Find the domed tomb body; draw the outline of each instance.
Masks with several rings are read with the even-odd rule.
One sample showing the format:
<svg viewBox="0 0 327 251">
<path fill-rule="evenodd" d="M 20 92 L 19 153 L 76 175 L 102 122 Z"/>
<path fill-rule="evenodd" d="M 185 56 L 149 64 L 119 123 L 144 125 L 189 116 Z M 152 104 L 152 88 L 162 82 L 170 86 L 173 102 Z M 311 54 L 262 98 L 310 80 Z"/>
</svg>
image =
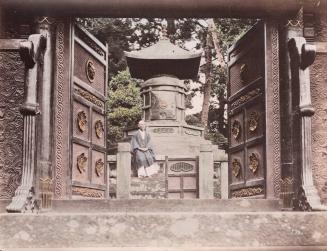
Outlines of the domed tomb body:
<svg viewBox="0 0 327 251">
<path fill-rule="evenodd" d="M 158 43 L 143 50 L 131 52 L 125 52 L 128 64 L 132 77 L 146 80 L 141 86 L 141 93 L 143 100 L 143 118 L 146 122 L 147 130 L 151 135 L 153 147 L 157 155 L 172 156 L 182 155 L 195 157 L 199 155 L 200 144 L 211 144 L 203 138 L 203 128 L 187 125 L 185 121 L 185 106 L 186 88 L 183 79 L 191 79 L 197 76 L 201 56 L 201 52 L 192 53 L 170 43 L 168 39 L 161 39 Z M 126 130 L 126 136 L 132 136 L 137 130 L 137 128 Z"/>
</svg>

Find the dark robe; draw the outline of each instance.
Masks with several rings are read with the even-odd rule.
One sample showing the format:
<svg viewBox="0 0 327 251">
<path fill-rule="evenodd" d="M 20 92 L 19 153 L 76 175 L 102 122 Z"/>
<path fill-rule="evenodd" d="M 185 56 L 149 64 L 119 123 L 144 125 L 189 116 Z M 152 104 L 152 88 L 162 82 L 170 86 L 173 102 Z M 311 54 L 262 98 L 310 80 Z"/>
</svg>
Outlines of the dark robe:
<svg viewBox="0 0 327 251">
<path fill-rule="evenodd" d="M 145 131 L 145 136 L 143 140 L 140 131 L 138 130 L 136 134 L 132 136 L 131 145 L 131 151 L 133 155 L 133 163 L 135 168 L 137 169 L 143 166 L 145 167 L 145 168 L 150 166 L 154 163 L 155 159 L 155 156 L 152 147 L 151 143 L 151 139 L 149 133 Z M 138 148 L 148 148 L 148 150 L 147 151 L 143 151 Z"/>
</svg>

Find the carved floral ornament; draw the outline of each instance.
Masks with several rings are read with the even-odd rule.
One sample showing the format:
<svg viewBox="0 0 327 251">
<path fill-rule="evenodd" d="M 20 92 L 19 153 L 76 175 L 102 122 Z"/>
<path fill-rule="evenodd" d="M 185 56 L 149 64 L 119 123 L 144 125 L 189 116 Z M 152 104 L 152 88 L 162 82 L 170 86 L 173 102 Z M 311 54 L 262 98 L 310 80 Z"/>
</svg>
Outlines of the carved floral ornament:
<svg viewBox="0 0 327 251">
<path fill-rule="evenodd" d="M 83 152 L 82 154 L 78 155 L 77 158 L 77 167 L 80 173 L 82 173 L 86 171 L 86 168 L 87 158 Z"/>
<path fill-rule="evenodd" d="M 103 197 L 103 192 L 99 190 L 92 189 L 83 187 L 73 187 L 72 191 L 73 191 L 74 194 L 79 195 L 86 197 L 100 198 Z"/>
<path fill-rule="evenodd" d="M 95 164 L 95 171 L 97 176 L 99 177 L 103 175 L 104 169 L 104 161 L 103 163 L 102 159 L 98 159 Z"/>
<path fill-rule="evenodd" d="M 172 171 L 175 172 L 189 172 L 193 170 L 193 165 L 185 162 L 179 162 L 174 164 L 170 167 L 171 172 Z"/>
<path fill-rule="evenodd" d="M 259 167 L 259 155 L 256 153 L 252 153 L 249 157 L 249 169 L 254 173 L 256 173 Z"/>
<path fill-rule="evenodd" d="M 233 124 L 232 125 L 231 131 L 232 135 L 234 138 L 235 139 L 239 139 L 241 132 L 241 124 L 238 120 L 234 120 Z"/>
<path fill-rule="evenodd" d="M 93 61 L 90 59 L 88 59 L 85 66 L 86 73 L 88 80 L 92 83 L 94 82 L 95 78 L 96 71 Z"/>
<path fill-rule="evenodd" d="M 79 111 L 77 114 L 77 125 L 80 131 L 83 132 L 86 130 L 87 124 L 87 120 L 86 113 L 83 111 Z"/>
<path fill-rule="evenodd" d="M 240 68 L 240 78 L 243 84 L 244 83 L 247 81 L 248 77 L 248 66 L 246 64 L 242 64 Z"/>
<path fill-rule="evenodd" d="M 250 132 L 255 132 L 257 130 L 259 122 L 259 113 L 256 111 L 254 111 L 250 113 L 248 123 L 248 127 Z"/>
<path fill-rule="evenodd" d="M 237 178 L 240 174 L 241 168 L 241 164 L 239 160 L 238 159 L 234 159 L 232 163 L 232 174 L 235 175 L 233 176 Z"/>
<path fill-rule="evenodd" d="M 249 188 L 244 188 L 239 190 L 233 191 L 232 192 L 232 197 L 246 197 L 259 195 L 263 194 L 263 190 L 264 191 L 262 187 L 247 187 Z"/>
<path fill-rule="evenodd" d="M 95 123 L 95 133 L 97 138 L 101 139 L 103 135 L 104 131 L 104 127 L 102 122 L 101 120 L 97 120 Z"/>
</svg>

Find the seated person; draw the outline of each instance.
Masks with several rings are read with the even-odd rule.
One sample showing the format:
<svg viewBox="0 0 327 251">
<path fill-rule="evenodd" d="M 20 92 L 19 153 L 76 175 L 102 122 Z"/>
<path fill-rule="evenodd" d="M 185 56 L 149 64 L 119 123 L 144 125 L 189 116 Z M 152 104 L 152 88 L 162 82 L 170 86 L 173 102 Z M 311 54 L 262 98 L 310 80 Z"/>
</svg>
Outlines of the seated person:
<svg viewBox="0 0 327 251">
<path fill-rule="evenodd" d="M 131 151 L 133 155 L 134 162 L 133 165 L 137 170 L 138 177 L 147 177 L 159 172 L 159 166 L 155 162 L 155 156 L 151 145 L 151 141 L 149 133 L 145 129 L 145 122 L 141 120 L 138 124 L 139 129 L 135 135 L 133 135 L 131 142 Z"/>
</svg>

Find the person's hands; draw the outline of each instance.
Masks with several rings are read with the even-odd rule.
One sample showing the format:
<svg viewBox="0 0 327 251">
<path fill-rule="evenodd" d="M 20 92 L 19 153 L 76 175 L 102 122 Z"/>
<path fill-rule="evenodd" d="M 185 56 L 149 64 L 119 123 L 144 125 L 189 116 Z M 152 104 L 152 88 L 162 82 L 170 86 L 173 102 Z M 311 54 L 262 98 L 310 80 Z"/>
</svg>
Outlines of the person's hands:
<svg viewBox="0 0 327 251">
<path fill-rule="evenodd" d="M 140 150 L 144 152 L 148 150 L 148 148 L 139 148 Z"/>
</svg>

